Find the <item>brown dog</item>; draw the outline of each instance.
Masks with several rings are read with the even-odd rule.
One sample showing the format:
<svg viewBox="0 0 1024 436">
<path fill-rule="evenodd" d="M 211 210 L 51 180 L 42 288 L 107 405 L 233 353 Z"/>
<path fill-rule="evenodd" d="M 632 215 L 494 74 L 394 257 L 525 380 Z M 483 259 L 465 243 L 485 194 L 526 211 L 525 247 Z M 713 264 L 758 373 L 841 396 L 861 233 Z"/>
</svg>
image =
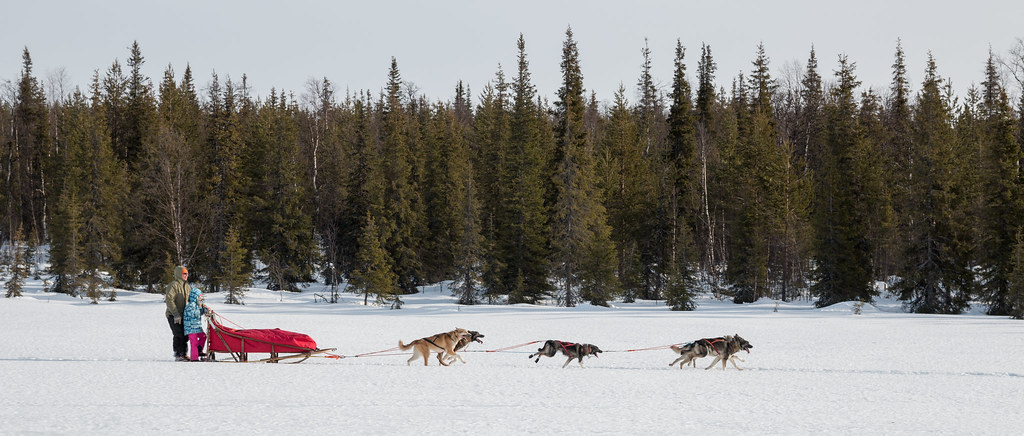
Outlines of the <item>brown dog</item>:
<svg viewBox="0 0 1024 436">
<path fill-rule="evenodd" d="M 419 357 L 423 357 L 424 365 L 428 367 L 428 357 L 433 352 L 438 352 L 438 359 L 441 365 L 448 366 L 449 364 L 445 362 L 443 356 L 453 356 L 462 361 L 461 357 L 457 355 L 455 348 L 461 339 L 469 337 L 467 329 L 457 328 L 454 330 L 415 340 L 406 346 L 400 339 L 399 347 L 403 352 L 413 348 L 413 354 L 407 363 L 409 365 Z"/>
</svg>

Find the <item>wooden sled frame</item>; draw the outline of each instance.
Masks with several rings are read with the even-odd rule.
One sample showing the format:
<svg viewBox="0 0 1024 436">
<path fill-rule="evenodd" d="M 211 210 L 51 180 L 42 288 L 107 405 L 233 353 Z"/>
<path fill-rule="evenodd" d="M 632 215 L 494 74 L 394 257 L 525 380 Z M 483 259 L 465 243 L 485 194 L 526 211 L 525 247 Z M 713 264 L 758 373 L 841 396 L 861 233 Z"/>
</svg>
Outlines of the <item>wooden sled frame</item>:
<svg viewBox="0 0 1024 436">
<path fill-rule="evenodd" d="M 271 342 L 252 338 L 224 331 L 218 327 L 217 322 L 209 322 L 209 332 L 206 346 L 207 354 L 211 360 L 216 361 L 216 352 L 210 350 L 210 343 L 213 334 L 216 334 L 223 344 L 228 348 L 228 352 L 235 362 L 243 363 L 248 362 L 279 363 L 285 361 L 285 363 L 300 363 L 311 357 L 335 351 L 336 348 L 318 349 L 312 349 L 290 345 L 282 346 L 287 349 L 303 349 L 299 352 L 289 351 L 285 354 L 279 352 L 274 348 L 282 345 Z M 267 344 L 271 346 L 270 357 L 256 360 L 248 360 L 248 354 L 245 350 L 245 341 Z M 241 346 L 239 350 L 232 350 L 224 339 L 224 335 L 241 340 Z M 292 359 L 300 359 L 295 361 L 289 361 Z"/>
</svg>

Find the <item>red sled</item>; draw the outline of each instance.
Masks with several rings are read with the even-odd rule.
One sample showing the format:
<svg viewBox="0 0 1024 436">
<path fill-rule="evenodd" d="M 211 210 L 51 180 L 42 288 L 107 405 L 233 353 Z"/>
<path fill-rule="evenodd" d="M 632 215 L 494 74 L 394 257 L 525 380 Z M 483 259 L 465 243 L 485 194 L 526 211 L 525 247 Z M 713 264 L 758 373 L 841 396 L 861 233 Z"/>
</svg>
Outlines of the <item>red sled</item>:
<svg viewBox="0 0 1024 436">
<path fill-rule="evenodd" d="M 335 348 L 322 349 L 318 348 L 316 343 L 309 335 L 277 329 L 232 329 L 221 324 L 218 320 L 216 314 L 211 313 L 209 317 L 207 353 L 210 360 L 216 360 L 216 353 L 228 353 L 237 362 L 262 362 L 275 363 L 283 361 L 290 363 L 299 363 L 313 356 L 324 357 L 336 357 L 331 353 Z M 269 357 L 261 359 L 249 360 L 249 353 L 268 353 Z"/>
</svg>

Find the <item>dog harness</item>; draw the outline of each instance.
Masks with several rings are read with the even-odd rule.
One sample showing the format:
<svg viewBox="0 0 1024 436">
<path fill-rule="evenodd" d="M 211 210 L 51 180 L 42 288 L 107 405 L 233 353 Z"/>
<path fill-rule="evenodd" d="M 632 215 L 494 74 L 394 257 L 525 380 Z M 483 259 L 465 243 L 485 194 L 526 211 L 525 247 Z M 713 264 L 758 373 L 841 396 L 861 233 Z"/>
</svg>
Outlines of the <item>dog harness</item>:
<svg viewBox="0 0 1024 436">
<path fill-rule="evenodd" d="M 710 348 L 714 351 L 716 355 L 720 355 L 721 353 L 712 345 L 719 342 L 724 342 L 724 340 L 720 338 L 716 338 L 712 341 L 713 340 L 703 339 L 703 340 L 707 345 Z"/>
<path fill-rule="evenodd" d="M 578 344 L 566 342 L 556 341 L 560 344 L 567 355 L 573 354 L 569 351 L 568 347 L 572 346 L 581 345 L 581 355 L 584 356 L 591 354 L 591 347 L 587 344 Z"/>
</svg>

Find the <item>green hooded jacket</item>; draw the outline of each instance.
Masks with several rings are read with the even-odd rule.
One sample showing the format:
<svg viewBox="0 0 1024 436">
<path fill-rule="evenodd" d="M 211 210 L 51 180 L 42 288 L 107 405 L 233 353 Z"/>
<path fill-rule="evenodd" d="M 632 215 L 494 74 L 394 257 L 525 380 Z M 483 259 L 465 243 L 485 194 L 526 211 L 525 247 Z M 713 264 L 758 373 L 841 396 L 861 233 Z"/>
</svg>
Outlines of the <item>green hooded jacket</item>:
<svg viewBox="0 0 1024 436">
<path fill-rule="evenodd" d="M 165 292 L 166 316 L 181 317 L 185 307 L 190 290 L 188 285 L 181 276 L 183 271 L 187 269 L 183 266 L 177 266 L 174 271 L 174 281 L 165 287 Z"/>
</svg>

